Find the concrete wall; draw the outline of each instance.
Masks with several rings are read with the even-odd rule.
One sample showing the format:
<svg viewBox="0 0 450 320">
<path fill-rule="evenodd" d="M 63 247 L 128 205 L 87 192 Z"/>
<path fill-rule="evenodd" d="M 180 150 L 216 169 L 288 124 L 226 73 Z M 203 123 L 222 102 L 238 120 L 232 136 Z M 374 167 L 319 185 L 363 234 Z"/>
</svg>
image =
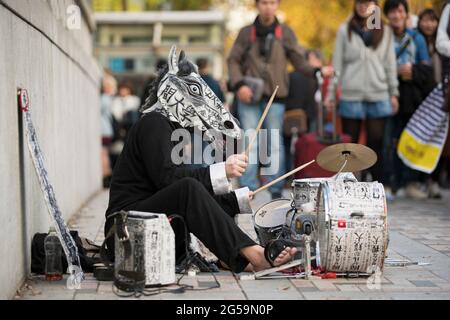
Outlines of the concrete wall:
<svg viewBox="0 0 450 320">
<path fill-rule="evenodd" d="M 66 221 L 96 192 L 101 188 L 99 80 L 101 75 L 99 67 L 92 55 L 92 39 L 87 17 L 88 12 L 83 12 L 82 25 L 80 30 L 69 30 L 66 26 L 66 7 L 72 4 L 85 5 L 85 1 L 59 0 L 0 0 L 0 258 L 0 299 L 10 299 L 29 273 L 30 265 L 30 247 L 33 234 L 37 232 L 47 232 L 50 220 L 27 147 L 26 141 L 24 147 L 24 163 L 25 181 L 22 194 L 20 181 L 19 138 L 25 132 L 19 132 L 16 91 L 18 87 L 27 88 L 30 97 L 32 117 L 35 125 L 49 175 L 55 189 L 58 202 Z M 21 205 L 21 194 L 25 195 L 25 211 Z"/>
</svg>

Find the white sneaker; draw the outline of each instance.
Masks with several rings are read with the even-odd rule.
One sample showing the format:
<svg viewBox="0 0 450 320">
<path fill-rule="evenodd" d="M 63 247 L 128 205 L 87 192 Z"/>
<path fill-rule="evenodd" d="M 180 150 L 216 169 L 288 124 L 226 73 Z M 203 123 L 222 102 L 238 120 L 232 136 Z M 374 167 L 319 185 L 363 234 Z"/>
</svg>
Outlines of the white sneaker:
<svg viewBox="0 0 450 320">
<path fill-rule="evenodd" d="M 428 190 L 429 198 L 434 199 L 441 199 L 442 197 L 441 191 L 438 183 L 436 182 L 434 182 L 429 185 Z"/>
<path fill-rule="evenodd" d="M 408 185 L 406 189 L 406 195 L 409 199 L 410 198 L 417 200 L 423 200 L 428 198 L 428 194 L 419 187 L 421 186 L 417 183 L 412 183 Z"/>
<path fill-rule="evenodd" d="M 395 200 L 395 196 L 392 191 L 392 188 L 390 187 L 385 187 L 385 192 L 386 200 L 390 202 L 391 202 Z"/>
<path fill-rule="evenodd" d="M 401 188 L 397 190 L 396 195 L 397 198 L 401 198 L 402 199 L 406 197 L 407 195 L 406 196 L 406 192 L 405 188 Z"/>
</svg>

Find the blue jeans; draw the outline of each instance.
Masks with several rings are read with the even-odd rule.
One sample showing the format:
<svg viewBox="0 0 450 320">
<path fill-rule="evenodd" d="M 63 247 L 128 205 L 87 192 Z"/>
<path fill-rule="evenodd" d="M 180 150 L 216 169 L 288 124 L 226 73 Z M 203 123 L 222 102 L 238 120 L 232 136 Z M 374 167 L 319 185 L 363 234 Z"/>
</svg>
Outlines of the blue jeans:
<svg viewBox="0 0 450 320">
<path fill-rule="evenodd" d="M 381 101 L 374 102 L 358 101 L 349 101 L 341 100 L 339 104 L 339 112 L 342 117 L 350 119 L 366 119 L 383 118 L 388 117 L 392 115 L 392 107 L 389 99 Z"/>
<path fill-rule="evenodd" d="M 283 139 L 283 125 L 285 109 L 285 104 L 274 102 L 263 124 L 263 128 L 269 130 L 277 130 L 273 135 L 271 131 L 267 131 L 267 154 L 270 158 L 271 162 L 268 166 L 273 165 L 273 168 L 266 168 L 270 171 L 276 170 L 276 173 L 264 176 L 270 182 L 285 173 L 285 151 Z M 251 129 L 255 130 L 267 104 L 268 100 L 264 99 L 260 103 L 252 104 L 245 104 L 238 100 L 238 112 L 242 128 L 246 131 Z M 256 139 L 250 151 L 249 158 L 250 162 L 246 171 L 243 175 L 240 180 L 241 185 L 249 187 L 253 191 L 259 187 L 258 174 L 258 164 L 260 160 L 258 152 L 259 139 Z M 269 188 L 270 193 L 281 193 L 284 186 L 284 181 L 282 181 Z M 247 139 L 252 139 L 250 135 Z M 257 136 L 260 138 L 261 134 Z"/>
</svg>

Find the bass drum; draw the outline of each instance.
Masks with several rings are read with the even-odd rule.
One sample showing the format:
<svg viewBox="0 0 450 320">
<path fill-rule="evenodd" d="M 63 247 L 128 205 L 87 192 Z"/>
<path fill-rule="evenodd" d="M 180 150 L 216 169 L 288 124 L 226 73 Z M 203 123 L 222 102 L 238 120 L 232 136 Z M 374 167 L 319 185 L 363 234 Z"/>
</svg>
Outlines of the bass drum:
<svg viewBox="0 0 450 320">
<path fill-rule="evenodd" d="M 281 235 L 286 218 L 286 214 L 291 208 L 291 200 L 285 199 L 279 199 L 270 202 L 264 205 L 256 211 L 253 217 L 253 221 L 256 233 L 261 246 L 265 247 L 267 243 L 271 240 L 278 239 Z"/>
<path fill-rule="evenodd" d="M 318 233 L 320 253 L 320 264 L 326 271 L 349 273 L 373 273 L 377 271 L 382 271 L 388 243 L 387 214 L 387 207 L 384 189 L 383 185 L 377 182 L 367 183 L 348 181 L 328 181 L 323 183 L 319 190 L 318 223 Z"/>
</svg>

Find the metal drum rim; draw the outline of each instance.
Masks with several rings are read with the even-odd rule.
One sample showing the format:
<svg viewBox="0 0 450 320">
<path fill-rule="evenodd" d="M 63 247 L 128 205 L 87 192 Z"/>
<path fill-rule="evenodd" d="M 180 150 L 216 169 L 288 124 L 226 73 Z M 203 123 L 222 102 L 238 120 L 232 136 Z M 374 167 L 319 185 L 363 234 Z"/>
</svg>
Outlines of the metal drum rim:
<svg viewBox="0 0 450 320">
<path fill-rule="evenodd" d="M 255 218 L 260 210 L 264 207 L 272 203 L 280 201 L 287 201 L 290 203 L 292 203 L 292 200 L 283 198 L 279 199 L 272 200 L 259 207 L 252 216 L 253 223 L 254 227 L 265 228 L 270 228 L 268 227 L 263 227 L 257 224 Z"/>
</svg>

